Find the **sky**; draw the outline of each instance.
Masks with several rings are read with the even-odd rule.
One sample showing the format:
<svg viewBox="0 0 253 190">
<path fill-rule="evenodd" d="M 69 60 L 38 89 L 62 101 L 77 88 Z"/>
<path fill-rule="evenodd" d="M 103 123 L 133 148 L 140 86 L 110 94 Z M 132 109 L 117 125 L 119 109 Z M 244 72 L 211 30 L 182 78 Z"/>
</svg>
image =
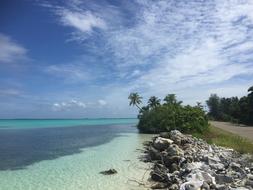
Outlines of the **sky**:
<svg viewBox="0 0 253 190">
<path fill-rule="evenodd" d="M 149 97 L 153 95 L 163 98 L 167 93 L 173 93 L 186 104 L 195 105 L 197 101 L 204 103 L 211 93 L 216 93 L 220 96 L 242 96 L 247 94 L 247 90 L 253 83 L 253 0 L 130 0 L 57 0 L 53 1 L 39 0 L 2 0 L 0 4 L 0 118 L 67 118 L 114 117 L 136 117 L 138 109 L 129 105 L 128 96 L 130 92 L 138 92 L 143 98 L 143 105 L 145 105 Z"/>
</svg>

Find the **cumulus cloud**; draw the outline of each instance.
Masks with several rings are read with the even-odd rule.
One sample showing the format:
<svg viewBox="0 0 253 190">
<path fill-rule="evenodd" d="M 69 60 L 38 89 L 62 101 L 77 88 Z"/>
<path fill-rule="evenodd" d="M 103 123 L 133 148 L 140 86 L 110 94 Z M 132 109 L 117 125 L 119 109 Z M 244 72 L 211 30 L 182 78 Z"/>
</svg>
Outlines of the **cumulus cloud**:
<svg viewBox="0 0 253 190">
<path fill-rule="evenodd" d="M 72 100 L 64 102 L 58 102 L 57 104 L 57 102 L 53 104 L 52 109 L 55 111 L 63 111 L 75 109 L 79 108 L 84 109 L 86 108 L 86 104 L 84 102 L 80 101 L 79 101 L 72 99 Z"/>
<path fill-rule="evenodd" d="M 23 47 L 15 42 L 9 37 L 5 35 L 0 33 L 0 63 L 12 63 L 18 60 L 26 58 L 26 56 L 27 50 Z"/>
</svg>

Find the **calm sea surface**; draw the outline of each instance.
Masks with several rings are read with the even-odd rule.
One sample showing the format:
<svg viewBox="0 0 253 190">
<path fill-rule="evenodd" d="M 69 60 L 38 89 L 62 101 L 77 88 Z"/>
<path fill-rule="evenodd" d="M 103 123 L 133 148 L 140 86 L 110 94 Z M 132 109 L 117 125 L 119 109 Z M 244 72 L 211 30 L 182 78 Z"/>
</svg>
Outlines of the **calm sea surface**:
<svg viewBox="0 0 253 190">
<path fill-rule="evenodd" d="M 138 160 L 141 153 L 138 149 L 142 148 L 142 143 L 146 140 L 150 139 L 150 135 L 139 134 L 135 126 L 137 123 L 137 119 L 87 119 L 41 120 L 23 120 L 0 120 L 0 190 L 50 190 L 64 189 L 69 190 L 89 189 L 91 190 L 114 189 L 121 187 L 120 189 L 143 189 L 133 182 L 136 178 L 141 180 L 148 166 Z M 112 176 L 103 176 L 98 172 L 111 168 L 115 168 L 119 173 Z"/>
</svg>

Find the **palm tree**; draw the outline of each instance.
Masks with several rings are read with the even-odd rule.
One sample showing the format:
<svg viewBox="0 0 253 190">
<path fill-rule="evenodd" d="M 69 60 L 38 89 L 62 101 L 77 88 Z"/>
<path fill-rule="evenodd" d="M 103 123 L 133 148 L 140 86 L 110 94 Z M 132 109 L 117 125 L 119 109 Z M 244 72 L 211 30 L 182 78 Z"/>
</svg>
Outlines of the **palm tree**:
<svg viewBox="0 0 253 190">
<path fill-rule="evenodd" d="M 181 101 L 177 101 L 176 99 L 176 95 L 174 94 L 169 94 L 164 98 L 165 104 L 168 104 L 179 105 L 183 102 Z"/>
<path fill-rule="evenodd" d="M 154 108 L 160 105 L 160 102 L 161 100 L 154 96 L 151 96 L 148 101 L 148 105 L 152 108 Z"/>
<path fill-rule="evenodd" d="M 129 105 L 132 106 L 130 105 L 137 106 L 141 111 L 141 107 L 140 109 L 139 104 L 140 104 L 143 102 L 141 101 L 142 97 L 137 93 L 130 93 L 129 97 L 128 98 L 130 101 Z"/>
</svg>

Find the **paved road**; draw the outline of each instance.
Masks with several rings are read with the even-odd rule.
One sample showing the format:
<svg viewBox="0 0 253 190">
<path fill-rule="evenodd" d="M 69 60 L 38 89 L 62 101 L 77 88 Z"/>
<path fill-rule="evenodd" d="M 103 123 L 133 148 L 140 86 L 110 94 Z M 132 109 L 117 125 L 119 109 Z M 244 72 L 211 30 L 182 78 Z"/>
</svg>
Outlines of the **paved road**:
<svg viewBox="0 0 253 190">
<path fill-rule="evenodd" d="M 226 122 L 222 122 L 213 121 L 209 122 L 214 126 L 216 127 L 230 132 L 241 136 L 247 138 L 253 142 L 253 126 L 249 127 L 242 126 L 238 126 L 238 125 Z"/>
</svg>

